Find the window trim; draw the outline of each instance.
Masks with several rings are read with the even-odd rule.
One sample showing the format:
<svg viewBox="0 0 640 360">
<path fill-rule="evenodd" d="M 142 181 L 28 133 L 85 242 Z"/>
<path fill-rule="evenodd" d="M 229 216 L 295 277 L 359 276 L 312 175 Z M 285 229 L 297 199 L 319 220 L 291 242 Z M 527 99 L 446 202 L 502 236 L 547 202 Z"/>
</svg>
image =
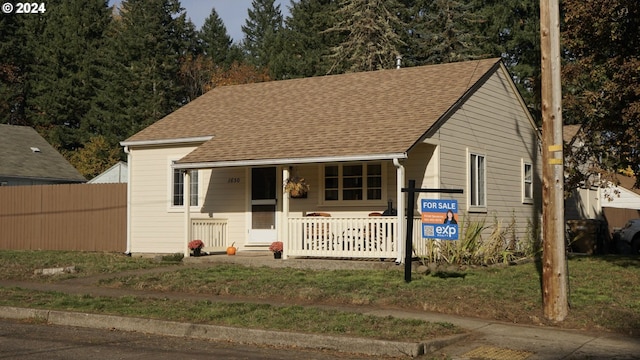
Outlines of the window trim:
<svg viewBox="0 0 640 360">
<path fill-rule="evenodd" d="M 534 172 L 532 163 L 526 161 L 522 158 L 522 164 L 521 168 L 522 174 L 521 173 L 522 179 L 522 203 L 527 204 L 532 204 L 534 200 L 534 195 L 533 176 Z M 527 179 L 527 167 L 531 168 L 530 169 L 529 179 Z M 530 197 L 526 196 L 527 192 L 527 188 L 530 189 Z"/>
<path fill-rule="evenodd" d="M 183 200 L 183 205 L 174 205 L 174 191 L 175 187 L 174 176 L 176 172 L 181 172 L 181 170 L 174 169 L 172 166 L 177 160 L 169 160 L 169 165 L 168 196 L 168 211 L 184 211 L 184 194 L 182 194 Z M 191 181 L 191 190 L 190 194 L 193 198 L 193 188 L 194 184 L 197 192 L 196 197 L 197 204 L 190 203 L 190 209 L 195 210 L 199 209 L 202 201 L 201 194 L 202 190 L 201 183 L 200 179 L 202 175 L 198 169 L 189 170 L 193 176 L 190 177 Z M 195 185 L 194 182 L 194 172 L 196 174 Z M 179 175 L 184 176 L 183 173 Z M 182 184 L 182 180 L 180 183 Z"/>
<path fill-rule="evenodd" d="M 386 205 L 387 191 L 387 178 L 386 163 L 378 161 L 362 161 L 358 162 L 332 163 L 324 163 L 319 166 L 319 204 L 323 205 L 340 206 L 357 206 L 361 205 L 372 206 L 381 206 Z M 380 165 L 381 169 L 381 199 L 343 200 L 342 198 L 344 189 L 343 184 L 344 175 L 343 174 L 343 166 L 362 165 L 362 172 L 363 182 L 362 187 L 363 197 L 367 195 L 367 187 L 368 165 Z M 329 166 L 338 166 L 338 200 L 327 200 L 325 196 L 325 190 L 326 168 Z"/>
<path fill-rule="evenodd" d="M 487 192 L 487 155 L 482 153 L 468 150 L 467 159 L 467 190 L 468 211 L 473 212 L 487 212 L 487 203 L 488 199 Z M 482 179 L 480 179 L 477 174 L 474 177 L 472 169 L 474 162 L 472 158 L 476 157 L 476 159 L 482 158 Z M 473 205 L 473 194 L 482 194 L 482 205 Z M 478 188 L 479 191 L 473 191 L 472 188 L 476 187 L 474 184 L 478 185 L 479 180 L 482 180 L 482 189 Z M 479 171 L 476 167 L 476 173 Z"/>
</svg>

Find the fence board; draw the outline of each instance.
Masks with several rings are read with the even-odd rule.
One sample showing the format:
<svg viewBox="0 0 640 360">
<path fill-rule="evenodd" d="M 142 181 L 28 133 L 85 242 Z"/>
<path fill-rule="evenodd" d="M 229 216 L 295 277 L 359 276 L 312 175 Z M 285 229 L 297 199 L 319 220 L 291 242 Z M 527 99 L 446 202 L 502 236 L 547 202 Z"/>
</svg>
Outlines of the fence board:
<svg viewBox="0 0 640 360">
<path fill-rule="evenodd" d="M 62 185 L 44 185 L 0 187 L 0 249 L 27 250 L 61 250 L 122 252 L 126 251 L 127 184 L 64 184 Z"/>
</svg>

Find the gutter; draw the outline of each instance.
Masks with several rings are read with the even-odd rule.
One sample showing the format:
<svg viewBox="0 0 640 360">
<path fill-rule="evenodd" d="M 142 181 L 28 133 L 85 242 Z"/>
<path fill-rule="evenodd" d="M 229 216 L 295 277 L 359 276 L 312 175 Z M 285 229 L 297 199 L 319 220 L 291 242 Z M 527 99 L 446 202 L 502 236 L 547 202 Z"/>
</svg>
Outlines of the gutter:
<svg viewBox="0 0 640 360">
<path fill-rule="evenodd" d="M 204 142 L 211 140 L 214 136 L 203 136 L 199 137 L 180 138 L 168 139 L 149 140 L 127 141 L 123 141 L 119 144 L 124 147 L 145 146 L 160 146 L 165 145 L 186 144 Z"/>
<path fill-rule="evenodd" d="M 131 194 L 132 182 L 131 184 L 132 178 L 131 176 L 132 172 L 132 156 L 129 147 L 125 146 L 124 151 L 127 155 L 128 166 L 127 179 L 127 222 L 126 229 L 127 235 L 125 255 L 131 256 Z"/>
<path fill-rule="evenodd" d="M 171 168 L 178 169 L 201 169 L 212 168 L 235 167 L 255 166 L 274 165 L 285 165 L 340 162 L 359 161 L 388 160 L 406 159 L 408 157 L 406 153 L 392 153 L 388 154 L 355 155 L 343 156 L 320 157 L 298 158 L 282 158 L 254 160 L 244 160 L 222 161 L 213 162 L 177 163 L 173 164 Z"/>
</svg>

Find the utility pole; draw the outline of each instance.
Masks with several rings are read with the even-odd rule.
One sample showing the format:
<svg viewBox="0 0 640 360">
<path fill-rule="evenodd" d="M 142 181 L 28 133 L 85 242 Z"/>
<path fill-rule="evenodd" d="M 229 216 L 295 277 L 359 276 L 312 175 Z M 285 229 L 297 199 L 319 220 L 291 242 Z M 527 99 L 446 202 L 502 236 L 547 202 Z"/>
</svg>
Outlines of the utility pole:
<svg viewBox="0 0 640 360">
<path fill-rule="evenodd" d="M 543 302 L 544 314 L 547 319 L 554 321 L 563 321 L 568 313 L 566 251 L 565 246 L 564 200 L 564 182 L 561 91 L 560 60 L 560 37 L 559 0 L 540 0 L 541 40 L 541 75 L 542 129 L 543 191 L 543 261 L 542 268 Z"/>
</svg>

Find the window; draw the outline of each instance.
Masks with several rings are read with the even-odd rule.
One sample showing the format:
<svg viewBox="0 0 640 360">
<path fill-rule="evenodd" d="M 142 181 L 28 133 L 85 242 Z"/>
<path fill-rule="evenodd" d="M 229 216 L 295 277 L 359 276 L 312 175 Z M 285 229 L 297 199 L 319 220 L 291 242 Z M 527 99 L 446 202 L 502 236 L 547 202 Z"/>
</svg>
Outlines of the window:
<svg viewBox="0 0 640 360">
<path fill-rule="evenodd" d="M 181 169 L 173 169 L 172 184 L 172 206 L 184 206 L 184 177 Z M 198 206 L 198 170 L 191 170 L 190 173 L 190 206 Z"/>
<path fill-rule="evenodd" d="M 469 175 L 470 182 L 469 186 L 470 202 L 470 207 L 486 207 L 486 189 L 485 182 L 486 178 L 485 167 L 485 156 L 471 153 L 470 156 L 470 171 Z"/>
<path fill-rule="evenodd" d="M 381 163 L 357 163 L 359 164 L 327 165 L 324 168 L 324 201 L 355 201 L 382 200 L 383 196 L 383 171 Z"/>
<path fill-rule="evenodd" d="M 528 203 L 532 202 L 533 198 L 533 166 L 529 163 L 523 163 L 523 201 Z"/>
</svg>

